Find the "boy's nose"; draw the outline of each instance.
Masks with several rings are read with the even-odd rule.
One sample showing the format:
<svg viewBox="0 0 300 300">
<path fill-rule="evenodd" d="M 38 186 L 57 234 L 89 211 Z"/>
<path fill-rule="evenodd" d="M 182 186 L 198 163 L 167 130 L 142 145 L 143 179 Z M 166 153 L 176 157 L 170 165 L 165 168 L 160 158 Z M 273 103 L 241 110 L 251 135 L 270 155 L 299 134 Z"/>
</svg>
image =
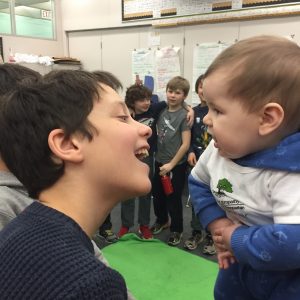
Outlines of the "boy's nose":
<svg viewBox="0 0 300 300">
<path fill-rule="evenodd" d="M 149 126 L 139 123 L 140 125 L 139 132 L 140 130 L 141 135 L 146 137 L 148 140 L 149 136 L 150 138 L 152 134 L 152 130 Z"/>
</svg>

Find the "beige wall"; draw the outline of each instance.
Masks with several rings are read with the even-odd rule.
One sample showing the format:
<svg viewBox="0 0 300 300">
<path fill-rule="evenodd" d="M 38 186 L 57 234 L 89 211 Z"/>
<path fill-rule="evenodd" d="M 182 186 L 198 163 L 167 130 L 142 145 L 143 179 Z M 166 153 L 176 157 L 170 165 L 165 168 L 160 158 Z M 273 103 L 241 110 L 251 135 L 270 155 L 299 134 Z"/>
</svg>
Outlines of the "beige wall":
<svg viewBox="0 0 300 300">
<path fill-rule="evenodd" d="M 151 24 L 151 21 L 143 21 L 122 23 L 122 4 L 121 0 L 61 0 L 61 5 L 63 14 L 63 18 L 62 22 L 64 30 L 68 31 L 73 30 L 81 30 L 92 29 L 107 28 L 124 26 L 128 26 L 144 24 Z"/>
</svg>

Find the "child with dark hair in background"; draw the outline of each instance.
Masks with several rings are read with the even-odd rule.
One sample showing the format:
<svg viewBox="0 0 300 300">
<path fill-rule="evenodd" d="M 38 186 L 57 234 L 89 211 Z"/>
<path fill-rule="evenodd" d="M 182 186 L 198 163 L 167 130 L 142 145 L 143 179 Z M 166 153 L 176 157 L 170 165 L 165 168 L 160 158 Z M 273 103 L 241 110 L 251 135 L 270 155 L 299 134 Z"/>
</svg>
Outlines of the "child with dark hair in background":
<svg viewBox="0 0 300 300">
<path fill-rule="evenodd" d="M 152 128 L 152 135 L 147 142 L 150 144 L 149 156 L 144 159 L 150 168 L 149 177 L 151 180 L 153 176 L 154 153 L 157 147 L 157 137 L 156 124 L 159 116 L 162 111 L 168 104 L 164 101 L 156 103 L 151 103 L 151 98 L 152 94 L 151 90 L 144 86 L 140 82 L 131 86 L 126 90 L 125 102 L 132 113 L 133 118 L 137 121 Z M 139 197 L 138 217 L 139 229 L 142 238 L 147 239 L 153 238 L 152 232 L 149 228 L 151 203 L 151 191 L 147 195 Z M 129 232 L 130 228 L 134 225 L 135 206 L 135 199 L 130 199 L 121 203 L 121 217 L 122 225 L 119 232 L 119 237 L 120 237 Z M 193 120 L 193 112 L 184 102 L 183 105 L 184 108 L 190 112 L 187 115 L 189 124 L 192 124 Z"/>
<path fill-rule="evenodd" d="M 207 126 L 203 122 L 203 117 L 208 113 L 208 108 L 205 101 L 203 97 L 203 75 L 200 75 L 196 81 L 195 86 L 195 92 L 199 95 L 200 104 L 194 107 L 193 107 L 195 114 L 195 121 L 191 130 L 191 142 L 190 147 L 188 153 L 188 158 L 187 160 L 190 167 L 194 167 L 197 161 L 210 142 L 211 138 L 207 131 Z M 205 242 L 202 250 L 203 254 L 214 255 L 216 252 L 212 237 L 210 233 L 205 233 L 202 226 L 200 222 L 195 214 L 193 204 L 192 206 L 192 215 L 191 226 L 193 230 L 191 237 L 186 240 L 184 244 L 184 247 L 189 250 L 195 250 L 201 242 L 205 239 Z"/>
<path fill-rule="evenodd" d="M 29 205 L 35 200 L 28 197 L 27 191 L 17 178 L 10 172 L 0 156 L 0 231 Z M 17 64 L 10 64 L 6 63 L 0 65 L 0 103 L 4 99 L 5 95 L 12 92 L 20 86 L 30 84 L 41 80 L 41 75 L 37 72 L 33 70 Z"/>
<path fill-rule="evenodd" d="M 300 47 L 294 42 L 282 37 L 268 36 L 258 36 L 239 41 L 222 52 L 207 69 L 203 85 L 203 94 L 209 108 L 204 120 L 213 139 L 198 161 L 189 178 L 189 187 L 195 211 L 204 227 L 211 232 L 216 246 L 220 270 L 215 286 L 214 295 L 216 300 L 241 299 L 298 300 L 300 293 L 300 257 L 299 253 L 300 237 L 300 194 L 299 190 L 300 176 L 300 162 L 299 158 L 300 144 L 300 100 L 299 96 L 300 76 Z"/>
<path fill-rule="evenodd" d="M 33 86 L 23 87 L 3 99 L 0 114 L 0 149 L 2 157 L 8 167 L 24 185 L 30 196 L 39 200 L 32 203 L 0 232 L 0 293 L 2 298 L 9 299 L 128 299 L 125 281 L 119 273 L 109 268 L 95 258 L 91 238 L 114 206 L 122 200 L 149 192 L 151 185 L 148 175 L 148 166 L 141 161 L 149 147 L 147 141 L 151 134 L 151 129 L 133 120 L 120 96 L 108 85 L 100 82 L 93 74 L 83 71 L 52 71 L 43 81 Z"/>
<path fill-rule="evenodd" d="M 188 94 L 190 86 L 188 81 L 182 77 L 178 76 L 171 79 L 166 86 L 166 90 L 168 106 L 160 115 L 157 124 L 158 139 L 157 146 L 157 151 L 155 157 L 155 171 L 153 181 L 153 189 L 154 209 L 156 221 L 151 228 L 153 234 L 158 234 L 164 229 L 170 227 L 170 235 L 167 243 L 172 246 L 178 245 L 181 241 L 183 229 L 183 225 L 182 194 L 184 187 L 186 175 L 187 159 L 187 154 L 190 144 L 191 134 L 190 127 L 187 123 L 186 118 L 186 111 L 182 108 L 182 104 Z M 173 192 L 168 195 L 165 194 L 161 180 L 161 176 L 170 176 L 173 187 Z M 171 225 L 169 225 L 169 214 L 171 218 Z"/>
</svg>

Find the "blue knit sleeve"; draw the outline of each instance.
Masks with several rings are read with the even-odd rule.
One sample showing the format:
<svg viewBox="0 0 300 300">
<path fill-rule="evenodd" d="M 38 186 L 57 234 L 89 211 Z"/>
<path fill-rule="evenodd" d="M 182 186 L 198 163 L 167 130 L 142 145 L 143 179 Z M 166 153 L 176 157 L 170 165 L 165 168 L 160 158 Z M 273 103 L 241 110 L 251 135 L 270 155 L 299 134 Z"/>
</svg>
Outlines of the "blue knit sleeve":
<svg viewBox="0 0 300 300">
<path fill-rule="evenodd" d="M 225 213 L 217 204 L 215 199 L 212 194 L 209 186 L 201 182 L 195 178 L 190 173 L 188 180 L 189 190 L 192 202 L 195 212 L 204 228 L 207 228 L 208 224 L 217 219 L 221 218 L 226 217 Z"/>
<path fill-rule="evenodd" d="M 253 269 L 269 271 L 281 270 L 283 271 L 300 268 L 300 225 L 280 224 L 267 224 L 269 225 L 250 226 L 252 227 L 242 226 L 234 230 L 231 240 L 231 244 L 234 254 L 239 262 L 245 264 L 249 264 Z"/>
</svg>

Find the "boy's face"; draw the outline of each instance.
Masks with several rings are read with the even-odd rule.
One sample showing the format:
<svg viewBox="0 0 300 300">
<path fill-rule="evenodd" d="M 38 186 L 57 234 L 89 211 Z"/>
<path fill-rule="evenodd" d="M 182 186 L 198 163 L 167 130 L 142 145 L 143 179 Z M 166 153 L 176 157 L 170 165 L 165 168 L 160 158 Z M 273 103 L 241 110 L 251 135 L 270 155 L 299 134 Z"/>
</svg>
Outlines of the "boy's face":
<svg viewBox="0 0 300 300">
<path fill-rule="evenodd" d="M 84 145 L 84 169 L 89 183 L 103 195 L 113 195 L 117 201 L 124 200 L 139 195 L 143 195 L 149 192 L 151 188 L 151 183 L 148 176 L 149 170 L 148 166 L 139 159 L 145 156 L 145 150 L 150 148 L 146 140 L 151 136 L 151 128 L 133 120 L 130 115 L 125 103 L 115 91 L 103 84 L 104 90 L 100 91 L 101 99 L 94 102 L 94 106 L 88 117 L 88 119 L 99 133 L 94 133 L 92 141 L 89 141 L 86 137 L 83 141 Z"/>
<path fill-rule="evenodd" d="M 181 89 L 171 90 L 173 89 L 168 88 L 166 92 L 168 105 L 170 109 L 175 109 L 173 110 L 179 109 L 182 105 L 182 104 L 186 97 Z"/>
<path fill-rule="evenodd" d="M 259 136 L 258 131 L 260 120 L 260 116 L 258 112 L 249 113 L 241 105 L 241 99 L 232 99 L 227 92 L 227 85 L 226 76 L 228 79 L 228 71 L 224 70 L 217 70 L 206 78 L 205 78 L 203 86 L 203 94 L 206 102 L 209 108 L 209 112 L 204 118 L 204 122 L 208 127 L 208 131 L 213 137 L 215 146 L 218 150 L 220 155 L 226 158 L 232 159 L 236 159 L 259 150 Z"/>
<path fill-rule="evenodd" d="M 134 110 L 136 114 L 141 114 L 148 111 L 151 103 L 150 98 L 143 98 L 145 99 L 141 99 L 134 102 Z"/>
</svg>

